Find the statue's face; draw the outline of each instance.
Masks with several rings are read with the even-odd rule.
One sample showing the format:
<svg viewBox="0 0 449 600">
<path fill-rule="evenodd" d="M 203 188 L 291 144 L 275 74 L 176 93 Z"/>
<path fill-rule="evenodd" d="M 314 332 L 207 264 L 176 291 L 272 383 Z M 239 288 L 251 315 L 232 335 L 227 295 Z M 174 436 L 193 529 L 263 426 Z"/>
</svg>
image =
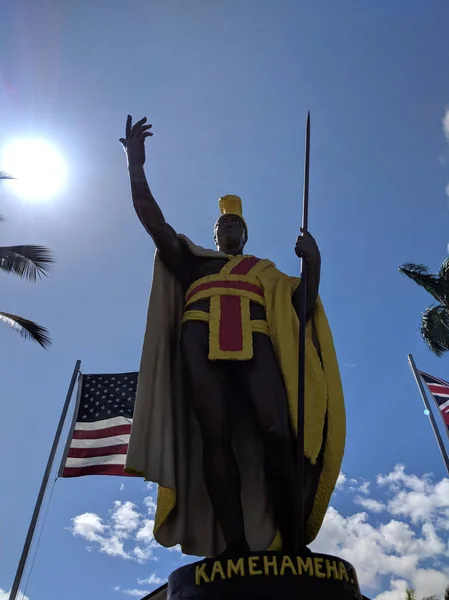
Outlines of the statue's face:
<svg viewBox="0 0 449 600">
<path fill-rule="evenodd" d="M 220 250 L 228 254 L 238 254 L 242 253 L 244 247 L 247 239 L 246 229 L 242 220 L 239 216 L 227 214 L 220 217 L 215 227 L 215 242 Z"/>
</svg>

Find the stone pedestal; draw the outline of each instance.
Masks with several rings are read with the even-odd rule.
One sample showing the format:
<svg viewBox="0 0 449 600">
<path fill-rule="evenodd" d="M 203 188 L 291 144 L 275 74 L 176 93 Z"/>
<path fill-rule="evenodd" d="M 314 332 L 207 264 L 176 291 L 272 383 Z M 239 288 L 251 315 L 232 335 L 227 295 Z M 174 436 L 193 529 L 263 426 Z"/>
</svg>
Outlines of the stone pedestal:
<svg viewBox="0 0 449 600">
<path fill-rule="evenodd" d="M 345 600 L 362 600 L 355 570 L 351 564 L 335 556 L 308 552 L 301 555 L 287 555 L 275 552 L 260 552 L 243 555 L 227 555 L 211 559 L 205 559 L 177 569 L 168 577 L 167 600 Z"/>
</svg>

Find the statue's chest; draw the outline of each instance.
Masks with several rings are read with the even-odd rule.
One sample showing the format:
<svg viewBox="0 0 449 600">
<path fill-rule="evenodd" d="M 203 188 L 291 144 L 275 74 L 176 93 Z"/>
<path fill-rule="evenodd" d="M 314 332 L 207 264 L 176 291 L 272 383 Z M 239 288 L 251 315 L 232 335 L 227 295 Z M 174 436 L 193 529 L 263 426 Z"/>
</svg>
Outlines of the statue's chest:
<svg viewBox="0 0 449 600">
<path fill-rule="evenodd" d="M 195 258 L 191 266 L 190 281 L 190 285 L 199 279 L 212 275 L 218 274 L 225 266 L 229 261 L 225 258 L 209 258 L 195 257 Z"/>
<path fill-rule="evenodd" d="M 265 320 L 252 320 L 251 306 L 258 306 L 264 318 L 264 296 L 263 289 L 257 276 L 258 271 L 264 266 L 264 262 L 255 257 L 249 256 L 237 256 L 228 260 L 220 270 L 204 276 L 195 280 L 185 294 L 186 308 L 182 321 L 203 320 L 209 322 L 209 360 L 250 360 L 253 356 L 253 332 L 257 331 L 269 335 L 269 327 Z M 204 311 L 200 303 L 205 301 L 209 304 L 209 310 Z"/>
</svg>

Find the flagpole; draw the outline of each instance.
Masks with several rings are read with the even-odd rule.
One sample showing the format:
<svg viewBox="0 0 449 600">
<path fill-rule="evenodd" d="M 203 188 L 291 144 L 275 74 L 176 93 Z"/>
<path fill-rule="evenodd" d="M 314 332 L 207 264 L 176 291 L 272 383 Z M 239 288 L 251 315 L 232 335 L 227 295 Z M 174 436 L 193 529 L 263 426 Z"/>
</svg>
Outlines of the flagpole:
<svg viewBox="0 0 449 600">
<path fill-rule="evenodd" d="M 80 369 L 81 361 L 77 360 L 72 376 L 55 435 L 48 459 L 32 516 L 25 541 L 13 583 L 9 597 L 9 600 L 16 600 L 26 563 L 33 539 L 40 512 L 45 495 L 49 479 L 65 421 L 70 404 L 78 373 Z"/>
<path fill-rule="evenodd" d="M 296 475 L 297 495 L 296 538 L 299 552 L 304 548 L 304 447 L 305 413 L 305 360 L 306 338 L 306 324 L 307 308 L 306 304 L 307 294 L 306 282 L 307 282 L 307 262 L 302 258 L 301 263 L 300 303 L 299 326 L 298 384 L 297 413 L 297 470 Z M 308 111 L 306 125 L 303 201 L 302 228 L 302 233 L 305 234 L 308 228 L 308 203 L 309 181 L 310 139 L 310 113 Z"/>
<path fill-rule="evenodd" d="M 72 422 L 69 431 L 67 435 L 67 439 L 63 454 L 61 460 L 60 466 L 58 472 L 58 477 L 63 477 L 63 473 L 69 450 L 76 424 L 79 408 L 81 397 L 83 381 L 83 374 L 79 372 L 78 383 L 78 387 L 76 397 L 75 405 L 73 413 Z"/>
<path fill-rule="evenodd" d="M 420 375 L 415 363 L 413 356 L 409 353 L 408 357 L 408 361 L 413 374 L 421 394 L 425 407 L 428 412 L 434 434 L 436 438 L 446 469 L 449 475 L 449 459 L 447 451 L 437 426 L 437 424 L 434 416 Z"/>
</svg>

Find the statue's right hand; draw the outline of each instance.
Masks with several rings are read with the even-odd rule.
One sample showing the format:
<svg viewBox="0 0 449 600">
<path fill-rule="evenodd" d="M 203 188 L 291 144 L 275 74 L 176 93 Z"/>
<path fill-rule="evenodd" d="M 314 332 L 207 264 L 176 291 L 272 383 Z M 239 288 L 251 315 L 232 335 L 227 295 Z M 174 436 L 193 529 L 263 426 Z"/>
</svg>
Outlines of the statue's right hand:
<svg viewBox="0 0 449 600">
<path fill-rule="evenodd" d="M 131 115 L 128 115 L 126 123 L 125 138 L 120 138 L 120 141 L 127 155 L 128 165 L 139 166 L 145 165 L 145 138 L 154 135 L 148 130 L 152 128 L 152 124 L 146 125 L 147 119 L 146 117 L 132 125 L 132 119 Z"/>
</svg>

